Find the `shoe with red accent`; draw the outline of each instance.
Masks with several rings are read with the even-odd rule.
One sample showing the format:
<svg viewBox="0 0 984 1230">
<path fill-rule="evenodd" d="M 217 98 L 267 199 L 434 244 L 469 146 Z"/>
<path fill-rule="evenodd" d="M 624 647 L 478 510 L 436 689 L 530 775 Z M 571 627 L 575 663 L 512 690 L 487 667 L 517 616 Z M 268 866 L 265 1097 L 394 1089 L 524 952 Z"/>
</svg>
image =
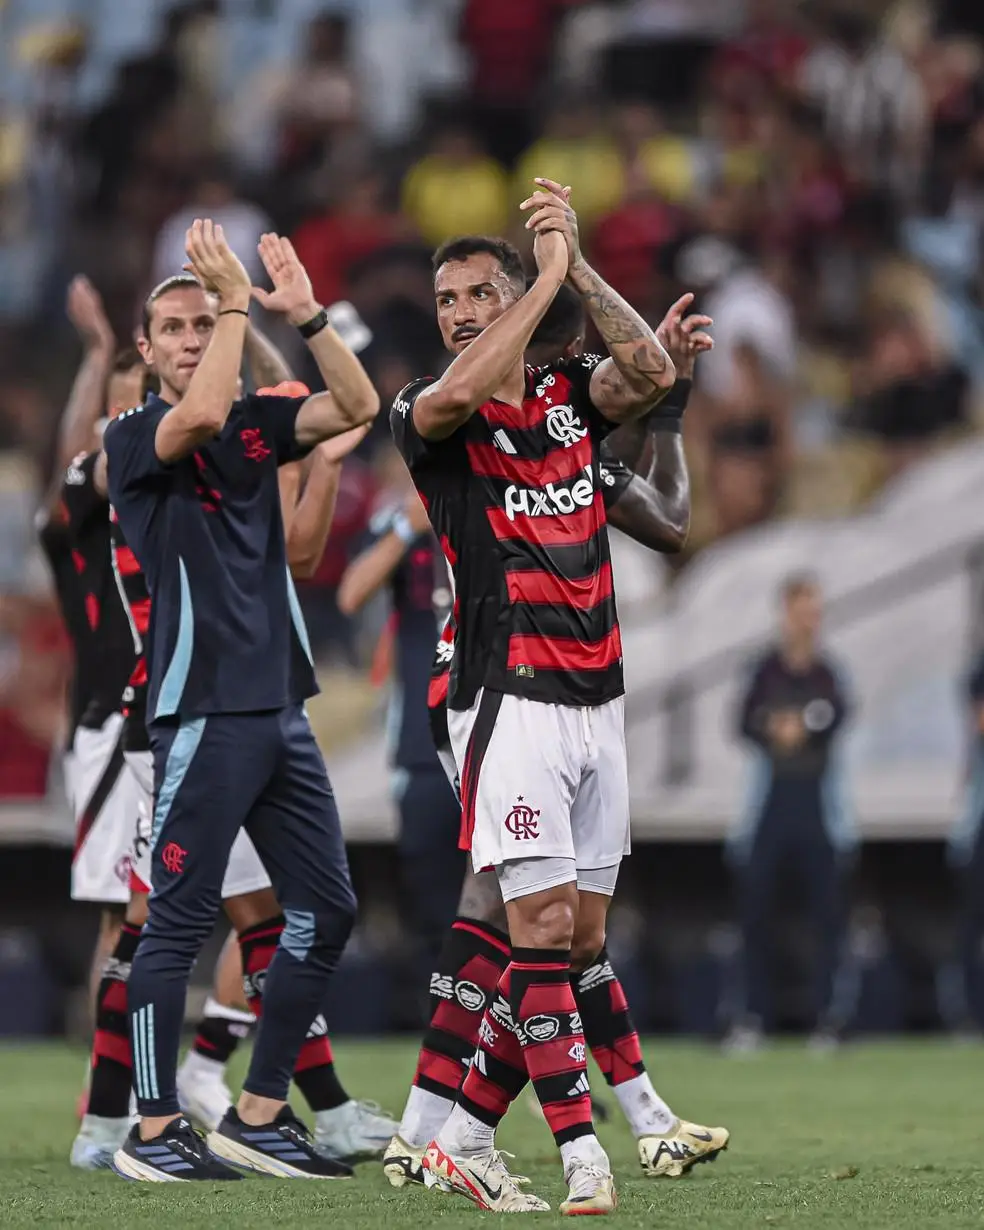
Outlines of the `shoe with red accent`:
<svg viewBox="0 0 984 1230">
<path fill-rule="evenodd" d="M 496 1150 L 468 1157 L 449 1155 L 433 1140 L 424 1152 L 422 1166 L 425 1186 L 461 1194 L 485 1211 L 512 1213 L 549 1211 L 550 1205 L 531 1193 L 521 1190 L 518 1177 L 510 1174 L 501 1154 Z"/>
</svg>

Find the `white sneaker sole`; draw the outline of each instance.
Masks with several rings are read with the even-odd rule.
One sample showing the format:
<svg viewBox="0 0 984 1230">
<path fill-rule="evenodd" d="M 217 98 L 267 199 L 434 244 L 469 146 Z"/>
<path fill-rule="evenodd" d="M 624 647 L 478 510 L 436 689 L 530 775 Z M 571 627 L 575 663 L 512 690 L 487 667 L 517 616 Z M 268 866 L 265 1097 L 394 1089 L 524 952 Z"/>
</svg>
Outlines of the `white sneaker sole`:
<svg viewBox="0 0 984 1230">
<path fill-rule="evenodd" d="M 168 1182 L 185 1182 L 189 1181 L 176 1175 L 163 1172 L 152 1166 L 141 1162 L 120 1149 L 114 1154 L 111 1168 L 118 1176 L 130 1181 L 139 1181 L 163 1183 Z"/>
<path fill-rule="evenodd" d="M 329 1180 L 346 1177 L 312 1174 L 246 1146 L 214 1131 L 207 1136 L 206 1144 L 213 1155 L 228 1164 L 255 1172 L 275 1177 L 306 1180 Z"/>
</svg>

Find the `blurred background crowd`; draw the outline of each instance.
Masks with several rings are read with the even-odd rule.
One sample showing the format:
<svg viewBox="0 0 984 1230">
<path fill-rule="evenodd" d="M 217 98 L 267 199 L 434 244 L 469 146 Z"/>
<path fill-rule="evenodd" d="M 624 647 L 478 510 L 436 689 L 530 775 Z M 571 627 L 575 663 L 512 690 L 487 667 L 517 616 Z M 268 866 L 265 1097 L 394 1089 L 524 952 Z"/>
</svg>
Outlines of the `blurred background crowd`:
<svg viewBox="0 0 984 1230">
<path fill-rule="evenodd" d="M 684 429 L 695 499 L 691 541 L 659 585 L 680 585 L 708 549 L 763 523 L 853 515 L 902 475 L 979 431 L 984 411 L 984 57 L 979 6 L 962 0 L 473 0 L 0 0 L 0 797 L 12 802 L 9 830 L 37 835 L 47 823 L 31 802 L 49 797 L 70 658 L 33 536 L 33 508 L 50 475 L 56 426 L 81 353 L 63 306 L 68 279 L 81 270 L 98 286 L 118 339 L 128 340 L 147 289 L 182 266 L 184 228 L 198 214 L 221 219 L 233 246 L 258 278 L 255 241 L 269 227 L 291 236 L 322 302 L 351 300 L 374 334 L 364 359 L 386 405 L 409 378 L 439 371 L 444 361 L 434 320 L 428 255 L 444 238 L 467 231 L 509 235 L 528 253 L 518 207 L 536 173 L 572 185 L 585 251 L 602 274 L 654 323 L 685 288 L 714 319 L 715 351 L 701 362 Z M 336 585 L 390 479 L 386 418 L 345 467 L 336 520 L 323 563 L 302 596 L 316 650 L 331 680 L 331 703 L 319 709 L 319 731 L 328 747 L 378 713 L 380 610 L 353 625 L 335 606 Z M 656 561 L 635 558 L 619 592 L 647 596 Z M 312 376 L 293 337 L 273 331 L 302 376 Z"/>
</svg>

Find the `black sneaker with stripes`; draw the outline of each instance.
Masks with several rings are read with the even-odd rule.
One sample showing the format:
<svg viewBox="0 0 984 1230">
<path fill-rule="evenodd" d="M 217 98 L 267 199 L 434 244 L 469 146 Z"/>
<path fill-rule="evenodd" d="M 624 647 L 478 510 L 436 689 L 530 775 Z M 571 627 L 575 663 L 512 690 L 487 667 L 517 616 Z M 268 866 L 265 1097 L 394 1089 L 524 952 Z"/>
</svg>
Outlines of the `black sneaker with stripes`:
<svg viewBox="0 0 984 1230">
<path fill-rule="evenodd" d="M 212 1181 L 238 1180 L 244 1177 L 241 1173 L 214 1157 L 208 1149 L 204 1140 L 193 1128 L 187 1118 L 182 1116 L 171 1121 L 158 1136 L 145 1140 L 141 1140 L 139 1124 L 134 1125 L 124 1143 L 114 1154 L 112 1168 L 122 1178 L 133 1181 L 155 1182 Z"/>
<path fill-rule="evenodd" d="M 350 1166 L 324 1157 L 317 1153 L 310 1133 L 305 1124 L 296 1117 L 289 1106 L 284 1106 L 272 1122 L 262 1125 L 251 1125 L 243 1122 L 234 1107 L 230 1107 L 220 1124 L 207 1138 L 208 1147 L 215 1156 L 224 1162 L 271 1176 L 305 1179 L 337 1179 L 351 1177 L 354 1173 Z"/>
</svg>

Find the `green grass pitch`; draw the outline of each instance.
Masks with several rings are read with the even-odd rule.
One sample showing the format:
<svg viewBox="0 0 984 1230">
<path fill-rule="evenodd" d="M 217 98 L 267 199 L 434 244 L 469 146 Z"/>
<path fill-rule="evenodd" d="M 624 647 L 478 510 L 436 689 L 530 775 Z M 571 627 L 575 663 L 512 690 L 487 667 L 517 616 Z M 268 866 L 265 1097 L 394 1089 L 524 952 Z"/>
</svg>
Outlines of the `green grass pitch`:
<svg viewBox="0 0 984 1230">
<path fill-rule="evenodd" d="M 671 1227 L 675 1230 L 759 1230 L 766 1227 L 885 1228 L 980 1227 L 984 1218 L 984 1051 L 943 1042 L 879 1043 L 852 1047 L 835 1056 L 815 1057 L 800 1046 L 786 1043 L 748 1060 L 728 1060 L 699 1045 L 649 1041 L 645 1052 L 656 1086 L 678 1112 L 701 1122 L 722 1123 L 732 1129 L 732 1146 L 715 1164 L 697 1167 L 689 1179 L 653 1181 L 640 1177 L 631 1138 L 609 1092 L 602 1093 L 614 1114 L 599 1131 L 615 1165 L 621 1207 L 612 1218 L 624 1227 Z M 360 1167 L 354 1180 L 325 1184 L 255 1179 L 231 1186 L 127 1184 L 110 1174 L 72 1172 L 66 1159 L 74 1128 L 73 1109 L 85 1062 L 82 1052 L 61 1046 L 6 1046 L 0 1050 L 0 1227 L 84 1227 L 89 1230 L 177 1227 L 181 1230 L 265 1230 L 269 1227 L 419 1230 L 426 1225 L 452 1230 L 490 1219 L 459 1198 L 389 1187 L 375 1163 Z M 354 1095 L 370 1097 L 399 1112 L 416 1053 L 411 1042 L 343 1042 L 337 1047 L 340 1070 Z M 558 1160 L 546 1127 L 521 1103 L 512 1110 L 500 1133 L 500 1145 L 518 1155 L 514 1165 L 555 1208 L 564 1194 Z M 561 1219 L 553 1212 L 533 1215 L 536 1221 Z"/>
</svg>

